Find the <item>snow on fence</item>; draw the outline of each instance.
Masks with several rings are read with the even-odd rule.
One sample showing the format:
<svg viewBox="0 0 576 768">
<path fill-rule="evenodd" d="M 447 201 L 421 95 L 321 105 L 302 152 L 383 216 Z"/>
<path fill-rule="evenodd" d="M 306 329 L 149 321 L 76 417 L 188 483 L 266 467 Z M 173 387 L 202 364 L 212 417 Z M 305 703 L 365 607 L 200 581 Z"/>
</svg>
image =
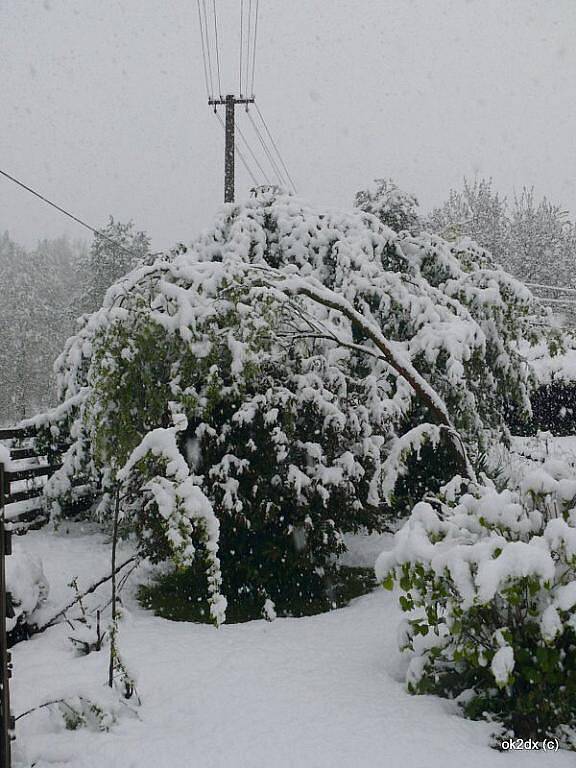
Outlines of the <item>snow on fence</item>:
<svg viewBox="0 0 576 768">
<path fill-rule="evenodd" d="M 6 590 L 5 557 L 11 553 L 11 533 L 22 534 L 31 529 L 40 527 L 46 523 L 49 517 L 44 495 L 44 486 L 48 478 L 61 466 L 60 456 L 68 446 L 56 444 L 47 451 L 40 451 L 35 444 L 36 432 L 34 428 L 15 427 L 7 429 L 0 429 L 0 768 L 11 768 L 11 742 L 14 730 L 14 719 L 10 713 L 9 690 L 9 681 L 11 674 L 11 664 L 5 620 L 13 616 L 10 594 Z M 81 477 L 74 482 L 74 501 L 65 514 L 76 514 L 91 507 L 98 491 Z"/>
<path fill-rule="evenodd" d="M 11 553 L 11 533 L 6 530 L 4 516 L 5 508 L 4 504 L 5 488 L 4 465 L 0 462 L 0 766 L 10 768 L 11 760 L 11 739 L 15 723 L 10 711 L 9 692 L 9 679 L 11 675 L 11 661 L 8 649 L 8 643 L 6 627 L 6 621 L 10 607 L 9 596 L 6 589 L 5 557 Z"/>
<path fill-rule="evenodd" d="M 0 463 L 5 455 L 4 478 L 4 491 L 5 519 L 13 533 L 20 534 L 45 524 L 49 518 L 44 491 L 45 482 L 62 466 L 60 458 L 69 445 L 57 443 L 46 450 L 39 450 L 36 445 L 36 430 L 32 427 L 16 427 L 0 430 Z M 98 491 L 85 478 L 77 477 L 73 483 L 74 493 L 74 500 L 65 511 L 66 515 L 72 516 L 88 509 L 93 503 Z"/>
</svg>

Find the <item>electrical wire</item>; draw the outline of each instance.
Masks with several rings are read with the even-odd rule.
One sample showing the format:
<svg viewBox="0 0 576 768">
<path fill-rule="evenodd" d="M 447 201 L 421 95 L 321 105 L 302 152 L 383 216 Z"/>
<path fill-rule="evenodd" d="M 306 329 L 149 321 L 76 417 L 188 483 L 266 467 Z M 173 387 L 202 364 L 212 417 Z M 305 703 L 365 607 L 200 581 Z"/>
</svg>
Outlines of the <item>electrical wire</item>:
<svg viewBox="0 0 576 768">
<path fill-rule="evenodd" d="M 248 10 L 247 31 L 247 40 L 245 76 L 245 91 L 246 95 L 248 94 L 249 78 L 250 56 L 250 44 L 251 28 L 252 6 L 252 0 L 249 0 Z"/>
<path fill-rule="evenodd" d="M 286 164 L 283 158 L 268 126 L 264 118 L 257 102 L 255 102 L 255 106 L 261 121 L 272 144 L 278 156 L 286 174 L 292 186 L 294 193 L 297 193 L 297 189 L 292 177 L 289 172 Z"/>
<path fill-rule="evenodd" d="M 237 130 L 244 143 L 260 172 L 266 183 L 270 184 L 270 180 L 266 172 L 259 161 L 249 142 L 248 141 L 239 125 L 236 125 Z"/>
<path fill-rule="evenodd" d="M 218 27 L 216 5 L 216 0 L 213 0 L 214 29 L 215 31 L 215 42 L 216 54 L 217 70 L 219 93 L 221 100 L 222 98 L 222 90 L 221 86 L 220 65 L 219 44 L 218 31 Z"/>
<path fill-rule="evenodd" d="M 240 50 L 239 73 L 239 94 L 242 98 L 242 79 L 243 57 L 243 30 L 244 8 L 244 0 L 241 0 L 240 15 Z"/>
<path fill-rule="evenodd" d="M 206 5 L 206 0 L 202 0 L 203 9 L 204 17 L 204 29 L 206 37 L 207 49 L 208 64 L 210 79 L 211 89 L 211 93 L 213 97 L 214 92 L 213 79 L 213 73 L 211 60 L 210 43 L 208 31 L 208 19 Z"/>
<path fill-rule="evenodd" d="M 0 168 L 0 174 L 47 204 L 93 233 L 93 234 L 106 240 L 120 250 L 133 257 L 140 258 L 141 254 L 137 254 L 116 241 L 104 233 L 88 224 L 84 221 L 25 184 L 5 171 Z M 150 255 L 159 255 L 156 253 Z"/>
<path fill-rule="evenodd" d="M 208 72 L 205 41 L 202 19 L 200 0 L 197 0 L 198 13 L 199 19 L 202 52 L 204 72 L 206 88 L 207 98 L 209 101 L 211 98 L 211 90 L 208 77 Z"/>
<path fill-rule="evenodd" d="M 255 68 L 256 57 L 257 41 L 258 24 L 259 6 L 259 0 L 256 0 L 255 15 L 255 21 L 253 41 L 253 49 L 252 70 L 251 87 L 251 91 L 252 99 L 254 96 L 254 90 Z"/>
<path fill-rule="evenodd" d="M 249 110 L 247 114 L 249 120 L 252 125 L 255 132 L 269 161 L 278 180 L 280 186 L 284 186 L 286 182 L 285 178 L 283 176 L 281 171 L 267 145 Z"/>
</svg>

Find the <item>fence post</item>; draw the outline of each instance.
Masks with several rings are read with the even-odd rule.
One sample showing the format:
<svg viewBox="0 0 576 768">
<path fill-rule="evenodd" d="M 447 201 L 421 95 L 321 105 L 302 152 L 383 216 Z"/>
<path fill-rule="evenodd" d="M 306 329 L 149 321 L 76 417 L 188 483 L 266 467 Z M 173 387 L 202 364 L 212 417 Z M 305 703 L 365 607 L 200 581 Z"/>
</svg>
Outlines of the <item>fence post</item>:
<svg viewBox="0 0 576 768">
<path fill-rule="evenodd" d="M 9 687 L 9 679 L 11 675 L 10 656 L 7 646 L 7 634 L 6 627 L 7 605 L 5 557 L 11 553 L 10 533 L 5 529 L 4 512 L 5 480 L 4 467 L 0 461 L 0 768 L 11 768 L 11 734 L 15 725 L 10 712 Z"/>
</svg>

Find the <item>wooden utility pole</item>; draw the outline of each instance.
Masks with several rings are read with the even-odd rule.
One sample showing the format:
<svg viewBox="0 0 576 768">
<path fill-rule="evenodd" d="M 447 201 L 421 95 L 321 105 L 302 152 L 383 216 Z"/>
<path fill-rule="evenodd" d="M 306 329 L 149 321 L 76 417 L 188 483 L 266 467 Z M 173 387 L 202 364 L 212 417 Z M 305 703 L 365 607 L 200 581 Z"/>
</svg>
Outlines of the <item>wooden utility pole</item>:
<svg viewBox="0 0 576 768">
<path fill-rule="evenodd" d="M 6 618 L 8 611 L 8 600 L 6 588 L 5 556 L 11 554 L 10 534 L 5 528 L 4 515 L 5 478 L 3 465 L 0 461 L 0 768 L 10 768 L 11 762 L 11 735 L 14 728 L 14 722 L 10 712 L 9 687 L 9 679 L 11 675 L 10 655 L 7 646 Z"/>
<path fill-rule="evenodd" d="M 241 104 L 247 105 L 254 102 L 254 97 L 250 98 L 237 98 L 233 95 L 228 94 L 225 98 L 215 99 L 209 99 L 208 104 L 214 107 L 215 113 L 218 106 L 225 106 L 225 168 L 224 191 L 224 203 L 234 202 L 235 196 L 235 106 Z"/>
</svg>

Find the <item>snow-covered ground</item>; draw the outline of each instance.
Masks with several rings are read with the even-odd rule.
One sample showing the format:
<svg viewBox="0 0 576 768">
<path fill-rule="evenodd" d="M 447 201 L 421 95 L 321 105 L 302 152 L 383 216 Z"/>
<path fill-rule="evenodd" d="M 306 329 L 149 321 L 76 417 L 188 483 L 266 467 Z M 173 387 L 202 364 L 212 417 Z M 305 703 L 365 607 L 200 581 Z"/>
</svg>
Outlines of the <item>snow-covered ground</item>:
<svg viewBox="0 0 576 768">
<path fill-rule="evenodd" d="M 489 747 L 491 725 L 462 719 L 453 703 L 438 698 L 407 695 L 402 681 L 404 665 L 396 647 L 396 628 L 400 615 L 394 596 L 382 590 L 358 599 L 346 608 L 315 617 L 252 622 L 220 627 L 172 622 L 154 616 L 136 604 L 133 585 L 128 618 L 121 626 L 121 649 L 142 699 L 137 718 L 126 713 L 109 731 L 67 730 L 53 708 L 43 708 L 17 721 L 17 744 L 22 766 L 86 768 L 348 768 L 397 767 L 413 768 L 562 767 L 574 764 L 572 753 L 499 753 Z M 13 648 L 12 705 L 16 715 L 50 699 L 77 694 L 96 698 L 106 696 L 107 651 L 77 657 L 68 639 L 71 629 L 65 622 Z M 74 595 L 67 582 L 76 575 L 81 589 L 107 572 L 109 551 L 103 535 L 77 525 L 66 531 L 44 530 L 28 534 L 16 543 L 42 558 L 52 592 L 43 612 L 47 618 Z M 372 537 L 352 542 L 348 561 L 371 562 L 387 542 Z"/>
</svg>

